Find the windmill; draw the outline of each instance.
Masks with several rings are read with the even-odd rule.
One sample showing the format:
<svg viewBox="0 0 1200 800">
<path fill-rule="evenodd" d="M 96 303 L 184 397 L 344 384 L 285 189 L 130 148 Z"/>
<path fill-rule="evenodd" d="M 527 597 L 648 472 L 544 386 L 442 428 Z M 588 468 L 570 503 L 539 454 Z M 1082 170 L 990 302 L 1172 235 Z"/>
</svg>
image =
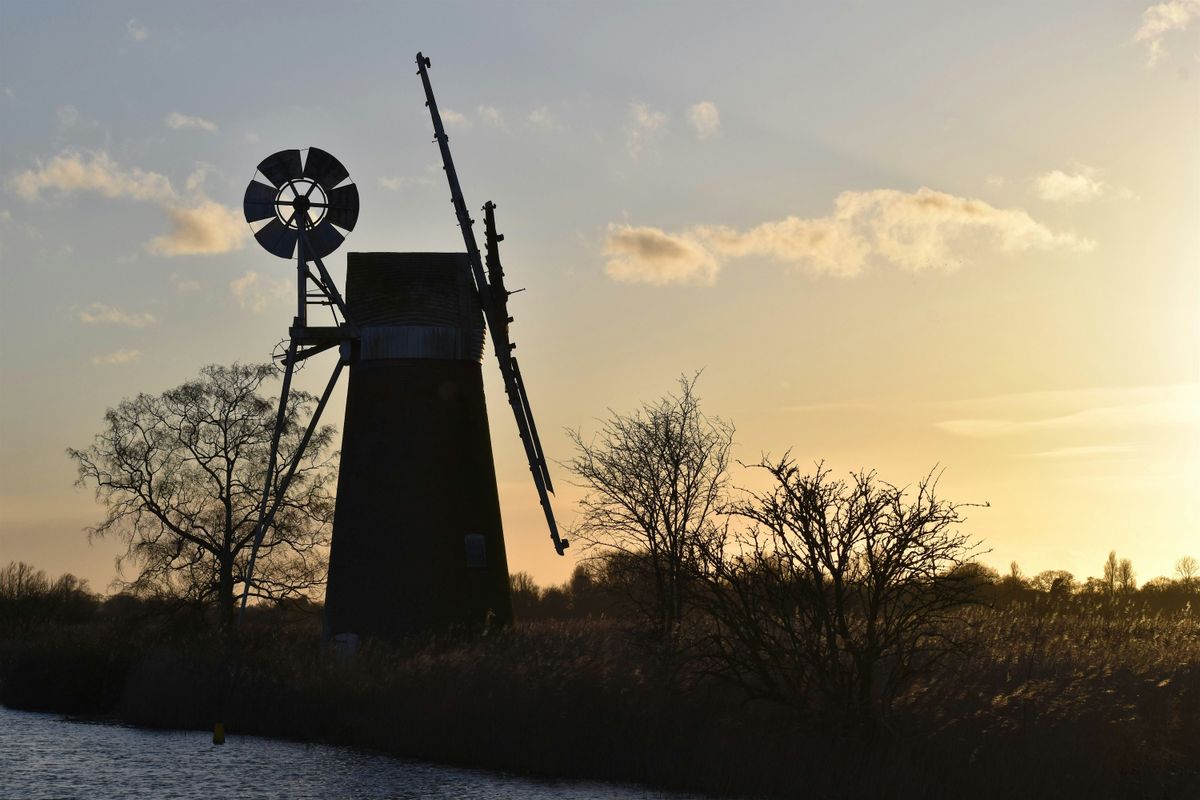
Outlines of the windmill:
<svg viewBox="0 0 1200 800">
<path fill-rule="evenodd" d="M 511 616 L 507 564 L 481 372 L 485 331 L 490 338 L 554 547 L 561 556 L 570 543 L 559 535 L 549 497 L 553 487 L 509 331 L 508 297 L 500 255 L 494 203 L 484 205 L 486 263 L 479 250 L 428 75 L 430 60 L 418 53 L 417 62 L 466 252 L 452 253 L 349 253 L 344 300 L 322 260 L 339 246 L 358 221 L 358 192 L 340 161 L 319 148 L 280 151 L 263 160 L 246 191 L 244 209 L 257 241 L 271 254 L 296 261 L 297 307 L 284 354 L 280 403 L 242 602 L 244 612 L 258 549 L 343 368 L 350 367 L 325 611 L 325 637 L 353 649 L 361 636 L 398 637 L 412 633 L 507 623 Z M 293 372 L 304 360 L 336 346 L 339 356 L 296 453 L 288 464 L 276 464 Z M 310 306 L 326 306 L 332 315 L 331 325 L 310 325 Z"/>
</svg>

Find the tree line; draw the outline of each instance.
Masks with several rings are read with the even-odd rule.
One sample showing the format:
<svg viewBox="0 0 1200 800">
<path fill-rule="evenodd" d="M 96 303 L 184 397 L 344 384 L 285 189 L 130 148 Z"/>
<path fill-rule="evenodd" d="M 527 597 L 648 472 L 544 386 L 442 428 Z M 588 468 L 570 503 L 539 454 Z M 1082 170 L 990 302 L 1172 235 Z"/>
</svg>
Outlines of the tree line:
<svg viewBox="0 0 1200 800">
<path fill-rule="evenodd" d="M 584 492 L 571 536 L 585 545 L 585 561 L 566 586 L 541 589 L 520 572 L 512 577 L 514 611 L 526 616 L 613 616 L 638 624 L 669 663 L 696 663 L 739 684 L 748 695 L 775 699 L 796 708 L 868 723 L 885 715 L 894 699 L 917 680 L 971 648 L 971 628 L 962 624 L 964 609 L 981 604 L 1048 596 L 1126 596 L 1138 589 L 1133 564 L 1111 552 L 1100 577 L 1080 581 L 1058 569 L 1026 578 L 1014 562 L 1005 577 L 979 563 L 983 545 L 964 530 L 970 505 L 944 499 L 936 470 L 907 485 L 892 484 L 867 469 L 840 478 L 821 462 L 805 470 L 790 451 L 749 464 L 764 478 L 758 490 L 735 488 L 729 479 L 735 426 L 701 410 L 696 375 L 679 377 L 677 390 L 627 413 L 610 412 L 593 435 L 570 431 L 574 454 L 564 465 Z M 273 373 L 268 365 L 208 366 L 197 379 L 157 396 L 140 395 L 107 412 L 104 429 L 88 448 L 67 451 L 78 467 L 80 484 L 94 488 L 108 515 L 89 534 L 117 537 L 127 546 L 122 561 L 135 575 L 117 585 L 135 597 L 186 598 L 194 605 L 213 607 L 222 626 L 231 624 L 234 597 L 245 588 L 245 571 L 265 470 L 274 401 L 260 392 Z M 281 507 L 266 534 L 251 595 L 275 603 L 303 600 L 322 584 L 332 511 L 333 429 L 321 428 L 301 458 L 298 446 L 314 397 L 295 392 L 289 405 L 273 498 Z M 1193 592 L 1198 571 L 1194 559 L 1182 558 L 1177 566 L 1179 581 L 1150 580 L 1141 593 Z M 297 475 L 285 495 L 277 476 Z"/>
</svg>

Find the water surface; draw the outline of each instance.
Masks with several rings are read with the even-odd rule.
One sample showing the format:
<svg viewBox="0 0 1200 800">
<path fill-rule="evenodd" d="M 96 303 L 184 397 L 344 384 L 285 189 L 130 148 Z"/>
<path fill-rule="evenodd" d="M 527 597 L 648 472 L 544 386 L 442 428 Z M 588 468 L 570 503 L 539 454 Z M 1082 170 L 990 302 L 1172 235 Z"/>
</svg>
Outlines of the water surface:
<svg viewBox="0 0 1200 800">
<path fill-rule="evenodd" d="M 0 798 L 39 800 L 45 798 L 138 798 L 175 799 L 270 798 L 342 800 L 438 798 L 472 800 L 631 800 L 635 798 L 686 800 L 687 795 L 656 792 L 628 786 L 591 782 L 545 781 L 377 755 L 341 747 L 298 743 L 230 734 L 224 746 L 212 746 L 210 733 L 190 731 L 153 731 L 112 724 L 74 721 L 52 714 L 21 712 L 0 707 Z"/>
</svg>

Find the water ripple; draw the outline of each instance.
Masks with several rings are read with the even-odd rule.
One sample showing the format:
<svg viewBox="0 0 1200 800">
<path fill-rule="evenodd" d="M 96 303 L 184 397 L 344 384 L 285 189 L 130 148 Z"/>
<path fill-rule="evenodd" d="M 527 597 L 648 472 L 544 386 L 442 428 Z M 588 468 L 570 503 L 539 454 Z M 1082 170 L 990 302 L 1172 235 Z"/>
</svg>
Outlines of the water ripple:
<svg viewBox="0 0 1200 800">
<path fill-rule="evenodd" d="M 225 746 L 214 746 L 208 733 L 190 731 L 152 731 L 111 724 L 89 724 L 48 714 L 21 712 L 0 708 L 0 799 L 31 800 L 70 798 L 184 800 L 240 797 L 290 800 L 344 798 L 355 800 L 481 799 L 496 800 L 631 800 L 635 798 L 685 799 L 684 795 L 661 793 L 613 784 L 535 780 L 498 773 L 456 768 L 366 753 L 347 748 L 230 735 Z"/>
</svg>

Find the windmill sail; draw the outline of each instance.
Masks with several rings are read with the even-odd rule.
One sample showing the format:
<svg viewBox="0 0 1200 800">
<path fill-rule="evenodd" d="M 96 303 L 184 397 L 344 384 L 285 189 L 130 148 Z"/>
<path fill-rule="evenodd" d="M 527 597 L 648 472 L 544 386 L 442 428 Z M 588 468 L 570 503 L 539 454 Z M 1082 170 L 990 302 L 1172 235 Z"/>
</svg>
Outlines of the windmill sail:
<svg viewBox="0 0 1200 800">
<path fill-rule="evenodd" d="M 514 346 L 507 336 L 507 292 L 502 289 L 502 280 L 498 282 L 499 292 L 494 291 L 485 274 L 481 256 L 473 231 L 473 222 L 468 213 L 428 74 L 430 60 L 419 53 L 416 58 L 440 152 L 475 284 L 505 385 L 506 394 L 513 412 L 554 546 L 559 555 L 563 555 L 570 542 L 560 537 L 549 498 L 551 487 L 547 468 L 533 422 L 527 396 L 511 353 Z M 498 240 L 493 227 L 489 237 L 489 246 L 494 251 Z M 496 274 L 502 277 L 496 256 Z"/>
</svg>

